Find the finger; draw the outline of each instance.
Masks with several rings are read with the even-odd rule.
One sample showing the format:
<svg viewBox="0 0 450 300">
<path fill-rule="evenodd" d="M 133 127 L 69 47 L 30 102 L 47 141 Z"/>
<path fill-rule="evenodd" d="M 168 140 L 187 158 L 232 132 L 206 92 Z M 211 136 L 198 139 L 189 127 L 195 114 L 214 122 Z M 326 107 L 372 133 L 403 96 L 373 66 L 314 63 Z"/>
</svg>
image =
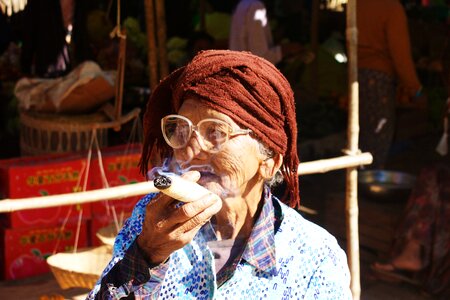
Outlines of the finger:
<svg viewBox="0 0 450 300">
<path fill-rule="evenodd" d="M 219 202 L 221 203 L 221 199 L 215 194 L 211 193 L 206 195 L 199 199 L 195 201 L 187 203 L 179 207 L 174 211 L 172 216 L 172 220 L 177 223 L 183 223 L 196 216 L 207 209 Z"/>
<path fill-rule="evenodd" d="M 149 226 L 154 228 L 157 232 L 165 232 L 174 226 L 176 222 L 170 220 L 172 213 L 177 210 L 175 203 L 179 202 L 168 196 L 160 192 L 146 207 L 145 223 L 148 223 Z"/>
<path fill-rule="evenodd" d="M 191 217 L 197 214 L 202 210 L 209 205 L 206 200 L 201 201 L 192 207 L 181 208 L 182 204 L 178 201 L 164 193 L 160 193 L 147 205 L 146 212 L 155 222 L 155 226 L 160 230 L 169 229 L 181 222 L 185 221 Z M 196 171 L 189 171 L 182 175 L 183 179 L 194 182 L 198 181 L 200 177 L 200 172 Z"/>
<path fill-rule="evenodd" d="M 195 236 L 202 226 L 203 225 L 199 225 L 194 228 L 188 231 L 184 232 L 180 229 L 180 230 L 176 232 L 176 239 L 179 244 L 181 246 L 180 248 L 184 247 L 184 246 L 192 241 Z"/>
<path fill-rule="evenodd" d="M 175 250 L 181 248 L 191 241 L 202 225 L 206 223 L 210 218 L 220 210 L 222 206 L 222 202 L 217 195 L 215 200 L 214 197 L 205 197 L 205 199 L 201 199 L 197 202 L 201 202 L 203 201 L 208 202 L 208 198 L 212 198 L 212 205 L 207 205 L 205 209 L 200 205 L 196 206 L 201 208 L 199 213 L 188 219 L 187 222 L 181 223 L 176 223 L 174 220 L 174 216 L 161 217 L 157 216 L 152 223 L 148 229 L 143 231 L 140 236 L 140 239 L 143 240 L 145 245 L 151 245 L 146 248 L 154 249 L 156 243 L 158 246 L 157 248 L 163 247 L 167 250 L 171 249 Z M 147 244 L 144 231 L 149 232 L 150 236 L 151 243 Z M 190 204 L 186 204 L 183 206 L 191 206 Z M 198 211 L 196 208 L 191 211 Z M 182 207 L 179 208 L 181 212 Z M 178 212 L 174 212 L 175 215 Z M 155 239 L 156 236 L 160 236 Z"/>
<path fill-rule="evenodd" d="M 163 247 L 169 253 L 183 247 L 185 245 L 190 242 L 201 227 L 204 224 L 215 214 L 222 208 L 222 202 L 218 196 L 215 197 L 217 198 L 206 196 L 205 199 L 199 199 L 199 202 L 203 201 L 208 202 L 207 198 L 211 198 L 212 205 L 205 204 L 206 208 L 205 209 L 198 203 L 196 208 L 201 208 L 199 213 L 198 213 L 183 223 L 178 223 L 171 225 L 174 221 L 173 216 L 158 218 L 158 222 L 152 224 L 150 232 L 154 239 L 150 239 L 152 243 L 143 243 L 146 245 L 152 245 L 148 249 L 154 249 L 155 243 L 159 245 L 157 248 Z M 182 207 L 178 208 L 180 212 L 184 206 L 191 206 L 190 202 Z M 149 252 L 154 253 L 155 249 Z M 146 240 L 142 236 L 141 239 Z M 196 209 L 191 210 L 196 212 Z M 160 236 L 155 239 L 156 236 Z"/>
<path fill-rule="evenodd" d="M 209 194 L 196 201 L 188 203 L 186 203 L 175 200 L 165 207 L 164 211 L 159 213 L 155 216 L 156 222 L 155 226 L 158 231 L 176 231 L 176 228 L 180 226 L 180 223 L 184 223 L 197 215 L 218 201 L 221 202 L 220 198 L 214 194 Z"/>
<path fill-rule="evenodd" d="M 174 199 L 167 195 L 163 193 L 158 193 L 148 204 L 146 208 L 146 212 L 152 211 L 160 213 L 161 212 L 165 210 L 167 206 L 169 206 L 174 200 Z"/>
<path fill-rule="evenodd" d="M 192 231 L 190 230 L 195 230 L 196 227 L 202 226 L 211 219 L 212 216 L 219 212 L 222 207 L 222 201 L 221 200 L 213 202 L 213 204 L 209 206 L 196 215 L 189 219 L 185 222 L 181 224 L 181 226 L 176 230 L 182 233 L 186 233 Z"/>
<path fill-rule="evenodd" d="M 175 230 L 170 233 L 169 236 L 170 236 L 172 241 L 175 241 L 177 245 L 181 248 L 192 241 L 195 236 L 202 226 L 215 214 L 213 212 L 209 217 L 205 218 L 196 225 L 194 225 L 195 223 L 193 222 L 189 224 L 184 224 L 180 226 Z M 217 204 L 216 210 L 219 211 L 222 205 L 220 201 L 220 204 Z"/>
</svg>

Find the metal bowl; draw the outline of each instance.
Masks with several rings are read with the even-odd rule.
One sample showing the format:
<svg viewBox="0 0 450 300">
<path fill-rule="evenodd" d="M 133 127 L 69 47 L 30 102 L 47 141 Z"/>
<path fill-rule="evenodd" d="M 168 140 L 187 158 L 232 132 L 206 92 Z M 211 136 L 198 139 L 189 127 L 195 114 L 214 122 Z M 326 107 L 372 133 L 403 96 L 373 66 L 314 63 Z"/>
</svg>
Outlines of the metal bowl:
<svg viewBox="0 0 450 300">
<path fill-rule="evenodd" d="M 358 184 L 359 190 L 362 196 L 371 200 L 374 200 L 388 202 L 401 202 L 407 200 L 416 181 L 416 177 L 410 174 L 396 171 L 378 170 L 366 170 L 358 172 Z"/>
</svg>

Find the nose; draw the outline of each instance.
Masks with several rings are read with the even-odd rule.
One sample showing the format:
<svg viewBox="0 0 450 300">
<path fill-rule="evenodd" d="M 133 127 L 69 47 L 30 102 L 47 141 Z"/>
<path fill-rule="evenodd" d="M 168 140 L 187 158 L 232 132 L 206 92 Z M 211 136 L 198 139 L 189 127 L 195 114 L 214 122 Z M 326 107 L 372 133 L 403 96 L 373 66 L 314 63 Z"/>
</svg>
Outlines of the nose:
<svg viewBox="0 0 450 300">
<path fill-rule="evenodd" d="M 178 160 L 186 162 L 190 162 L 194 160 L 199 161 L 205 161 L 209 159 L 209 153 L 204 150 L 202 146 L 202 140 L 201 142 L 202 137 L 200 135 L 197 130 L 193 130 L 192 134 L 187 144 L 184 148 L 175 150 L 175 154 Z"/>
<path fill-rule="evenodd" d="M 205 158 L 209 156 L 207 151 L 205 151 L 203 143 L 203 137 L 202 137 L 197 129 L 194 129 L 192 133 L 191 137 L 188 143 L 188 146 L 191 146 L 194 156 L 198 156 L 202 158 L 204 157 Z"/>
</svg>

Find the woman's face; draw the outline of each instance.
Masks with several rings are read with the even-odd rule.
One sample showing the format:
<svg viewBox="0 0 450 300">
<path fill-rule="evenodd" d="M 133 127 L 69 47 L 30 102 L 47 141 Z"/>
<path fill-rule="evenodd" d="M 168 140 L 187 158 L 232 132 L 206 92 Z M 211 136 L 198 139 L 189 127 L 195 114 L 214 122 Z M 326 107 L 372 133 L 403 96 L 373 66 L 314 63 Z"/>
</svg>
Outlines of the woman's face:
<svg viewBox="0 0 450 300">
<path fill-rule="evenodd" d="M 223 199 L 239 195 L 244 196 L 247 190 L 257 183 L 261 183 L 258 174 L 258 170 L 262 157 L 259 150 L 258 142 L 248 134 L 244 134 L 231 137 L 222 147 L 218 153 L 209 153 L 203 150 L 199 143 L 200 136 L 196 132 L 193 133 L 187 146 L 181 149 L 174 149 L 174 154 L 175 158 L 183 170 L 187 169 L 200 171 L 201 175 L 199 183 L 218 195 Z M 188 118 L 195 125 L 202 120 L 208 118 L 212 118 L 221 120 L 227 123 L 235 130 L 244 129 L 239 127 L 230 117 L 205 106 L 195 99 L 190 98 L 184 101 L 178 113 L 178 114 Z"/>
</svg>

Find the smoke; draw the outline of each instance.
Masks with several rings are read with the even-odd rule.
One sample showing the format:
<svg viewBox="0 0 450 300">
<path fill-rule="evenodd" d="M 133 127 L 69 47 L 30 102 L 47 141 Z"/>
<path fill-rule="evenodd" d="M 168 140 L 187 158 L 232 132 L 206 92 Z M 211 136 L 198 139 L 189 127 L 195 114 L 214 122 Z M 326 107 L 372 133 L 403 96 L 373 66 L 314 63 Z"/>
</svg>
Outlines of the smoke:
<svg viewBox="0 0 450 300">
<path fill-rule="evenodd" d="M 229 180 L 223 176 L 218 175 L 210 164 L 189 165 L 189 162 L 179 162 L 172 158 L 165 158 L 163 164 L 161 167 L 155 167 L 148 171 L 147 176 L 147 180 L 154 180 L 157 175 L 176 175 L 180 176 L 189 171 L 196 171 L 200 172 L 201 176 L 198 183 L 208 189 L 212 192 L 215 193 L 222 199 L 233 197 L 239 194 L 239 189 L 231 184 L 223 185 L 224 181 L 229 183 Z"/>
<path fill-rule="evenodd" d="M 224 184 L 224 182 L 229 182 L 229 178 L 225 178 L 218 175 L 214 170 L 213 166 L 208 164 L 196 165 L 192 165 L 184 164 L 184 168 L 173 159 L 169 158 L 164 160 L 163 165 L 159 167 L 155 167 L 148 172 L 147 176 L 148 180 L 154 180 L 157 175 L 165 175 L 180 176 L 185 173 L 191 171 L 198 171 L 202 175 L 197 183 L 212 192 L 218 195 L 222 200 L 239 195 L 239 189 L 232 184 Z M 227 223 L 218 225 L 215 221 L 209 223 L 217 239 L 222 240 L 222 235 L 226 232 L 232 232 L 234 227 L 230 219 Z M 173 205 L 177 208 L 185 204 L 184 202 L 178 201 L 174 201 Z M 211 237 L 203 236 L 207 240 L 211 240 Z M 197 234 L 204 234 L 205 232 L 201 231 Z M 189 194 L 189 191 L 185 192 Z M 213 220 L 216 220 L 213 216 Z"/>
<path fill-rule="evenodd" d="M 166 158 L 163 163 L 162 167 L 155 167 L 148 171 L 147 176 L 147 180 L 153 180 L 157 175 L 161 175 L 165 174 L 169 175 L 173 174 L 181 176 L 183 174 L 190 171 L 198 171 L 201 173 L 208 173 L 215 174 L 213 167 L 210 165 L 205 164 L 201 165 L 189 165 L 186 163 L 180 164 L 171 158 Z"/>
</svg>

